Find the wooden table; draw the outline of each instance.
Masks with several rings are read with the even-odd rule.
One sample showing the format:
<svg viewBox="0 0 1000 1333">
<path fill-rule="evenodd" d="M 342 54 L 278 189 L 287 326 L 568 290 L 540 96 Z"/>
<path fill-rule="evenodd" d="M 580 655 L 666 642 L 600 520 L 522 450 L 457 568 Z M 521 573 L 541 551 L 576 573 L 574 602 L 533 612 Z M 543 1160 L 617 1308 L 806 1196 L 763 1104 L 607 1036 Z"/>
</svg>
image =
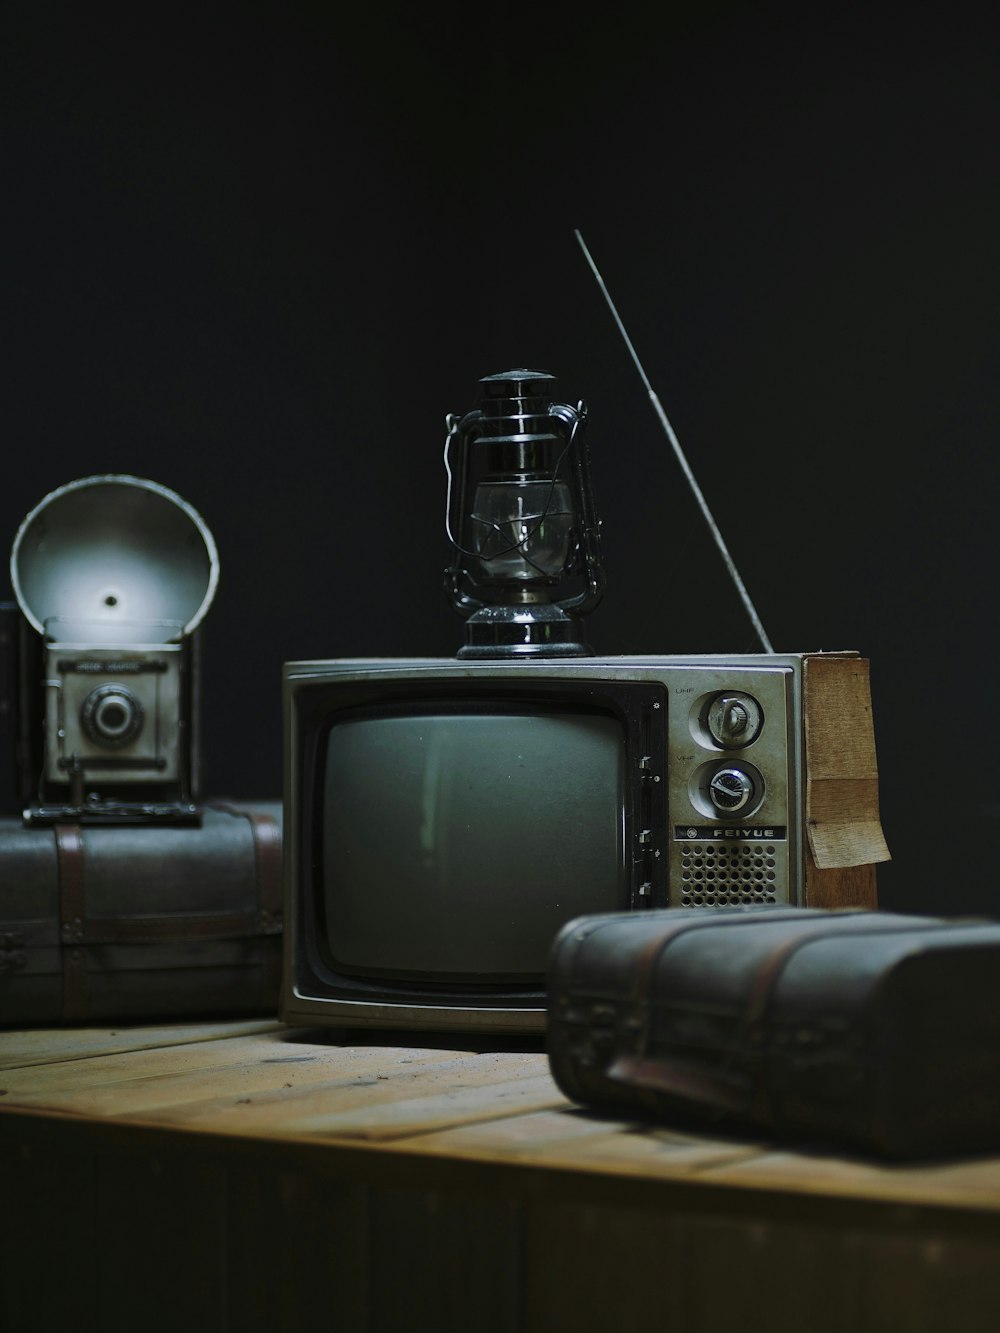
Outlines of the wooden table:
<svg viewBox="0 0 1000 1333">
<path fill-rule="evenodd" d="M 959 1333 L 1000 1329 L 1000 1160 L 973 1159 L 906 1168 L 797 1153 L 745 1139 L 719 1139 L 589 1116 L 566 1103 L 551 1080 L 543 1047 L 501 1042 L 294 1031 L 265 1021 L 66 1031 L 0 1032 L 0 1330 L 194 1333 L 198 1330 L 345 1330 L 349 1333 L 630 1333 L 634 1330 L 744 1331 Z"/>
</svg>

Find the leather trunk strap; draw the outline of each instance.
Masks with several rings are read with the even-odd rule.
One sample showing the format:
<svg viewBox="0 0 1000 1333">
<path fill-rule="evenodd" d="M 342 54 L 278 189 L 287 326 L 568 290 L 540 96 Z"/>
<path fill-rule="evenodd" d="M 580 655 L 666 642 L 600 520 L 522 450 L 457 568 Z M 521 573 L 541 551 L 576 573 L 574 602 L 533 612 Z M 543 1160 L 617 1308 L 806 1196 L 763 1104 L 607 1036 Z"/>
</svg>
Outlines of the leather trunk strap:
<svg viewBox="0 0 1000 1333">
<path fill-rule="evenodd" d="M 634 979 L 633 1004 L 639 1034 L 635 1052 L 620 1054 L 605 1071 L 607 1079 L 699 1105 L 719 1116 L 745 1108 L 748 1092 L 745 1080 L 736 1079 L 725 1069 L 714 1071 L 689 1067 L 682 1068 L 668 1058 L 648 1056 L 648 1049 L 652 1034 L 653 1008 L 653 975 L 655 967 L 665 950 L 680 936 L 692 930 L 704 930 L 713 924 L 713 918 L 695 918 L 670 923 L 643 945 L 636 957 Z"/>
<path fill-rule="evenodd" d="M 745 1053 L 753 1075 L 753 1090 L 752 1111 L 755 1122 L 769 1129 L 774 1127 L 775 1115 L 770 1086 L 764 1063 L 764 1051 L 767 1044 L 767 1018 L 771 1000 L 784 968 L 799 948 L 817 938 L 816 931 L 808 929 L 799 934 L 795 934 L 774 949 L 763 962 L 754 977 L 742 1026 Z"/>
<path fill-rule="evenodd" d="M 755 1061 L 772 988 L 787 959 L 809 935 L 798 934 L 770 954 L 755 978 L 741 1028 L 745 1034 L 749 1070 L 732 1069 L 727 1062 L 712 1070 L 695 1066 L 684 1067 L 668 1056 L 648 1056 L 653 1017 L 653 975 L 655 966 L 668 946 L 689 930 L 703 930 L 718 926 L 745 924 L 758 917 L 720 915 L 716 917 L 687 920 L 668 926 L 645 945 L 636 958 L 634 1001 L 641 1031 L 634 1053 L 620 1055 L 606 1072 L 609 1079 L 692 1102 L 712 1111 L 717 1116 L 746 1113 L 753 1105 L 767 1118 L 772 1110 Z"/>
<path fill-rule="evenodd" d="M 259 924 L 258 929 L 260 934 L 279 934 L 282 930 L 283 883 L 282 870 L 282 834 L 279 822 L 274 816 L 263 810 L 222 801 L 212 801 L 211 808 L 244 818 L 249 822 L 254 843 Z"/>
<path fill-rule="evenodd" d="M 694 930 L 710 929 L 713 924 L 735 924 L 741 918 L 728 918 L 721 915 L 716 918 L 690 918 L 668 924 L 645 944 L 637 955 L 635 967 L 633 1001 L 642 1017 L 641 1041 L 638 1045 L 638 1058 L 644 1062 L 652 1033 L 651 1029 L 653 1002 L 653 976 L 655 967 L 664 951 L 682 935 Z"/>
<path fill-rule="evenodd" d="M 88 997 L 86 953 L 82 946 L 85 936 L 85 885 L 84 846 L 82 832 L 78 825 L 56 824 L 55 831 L 60 909 L 60 932 L 63 979 L 62 1017 L 65 1022 L 78 1022 L 87 1017 Z"/>
<path fill-rule="evenodd" d="M 253 833 L 257 868 L 258 901 L 260 910 L 262 933 L 279 933 L 282 926 L 282 854 L 281 831 L 278 821 L 266 812 L 250 810 L 247 813 Z"/>
<path fill-rule="evenodd" d="M 90 916 L 83 919 L 83 939 L 89 944 L 96 945 L 174 943 L 191 940 L 235 940 L 260 935 L 259 913 L 253 911 L 245 912 L 178 914 L 160 916 L 148 915 L 131 917 Z"/>
</svg>

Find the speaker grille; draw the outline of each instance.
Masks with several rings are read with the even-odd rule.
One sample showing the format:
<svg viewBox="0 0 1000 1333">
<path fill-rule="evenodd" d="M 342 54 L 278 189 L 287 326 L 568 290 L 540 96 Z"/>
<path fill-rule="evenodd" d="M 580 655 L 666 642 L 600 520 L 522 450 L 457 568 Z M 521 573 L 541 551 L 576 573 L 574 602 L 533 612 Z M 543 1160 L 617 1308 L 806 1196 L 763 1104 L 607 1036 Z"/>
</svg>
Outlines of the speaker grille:
<svg viewBox="0 0 1000 1333">
<path fill-rule="evenodd" d="M 788 900 L 787 871 L 787 848 L 784 844 L 764 843 L 740 843 L 724 845 L 696 842 L 683 844 L 675 849 L 675 873 L 671 898 L 677 906 L 704 907 L 783 902 Z"/>
</svg>

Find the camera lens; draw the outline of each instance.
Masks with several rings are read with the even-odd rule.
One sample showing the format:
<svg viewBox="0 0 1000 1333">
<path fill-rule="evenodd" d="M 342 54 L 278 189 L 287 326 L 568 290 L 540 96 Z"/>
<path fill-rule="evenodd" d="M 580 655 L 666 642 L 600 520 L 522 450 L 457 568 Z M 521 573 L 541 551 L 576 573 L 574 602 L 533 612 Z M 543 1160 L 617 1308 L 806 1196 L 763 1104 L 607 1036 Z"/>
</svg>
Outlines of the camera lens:
<svg viewBox="0 0 1000 1333">
<path fill-rule="evenodd" d="M 142 727 L 143 711 L 138 699 L 123 685 L 107 684 L 94 689 L 85 699 L 81 707 L 81 723 L 86 734 L 93 742 L 106 748 L 118 748 L 126 745 L 134 739 Z"/>
</svg>

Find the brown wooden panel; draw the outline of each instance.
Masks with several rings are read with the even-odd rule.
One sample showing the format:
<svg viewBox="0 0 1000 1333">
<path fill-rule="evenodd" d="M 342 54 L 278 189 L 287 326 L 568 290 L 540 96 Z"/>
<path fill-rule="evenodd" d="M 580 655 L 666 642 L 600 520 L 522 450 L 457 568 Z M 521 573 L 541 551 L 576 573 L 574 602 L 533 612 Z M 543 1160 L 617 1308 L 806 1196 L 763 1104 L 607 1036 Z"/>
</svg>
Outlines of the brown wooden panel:
<svg viewBox="0 0 1000 1333">
<path fill-rule="evenodd" d="M 526 1220 L 525 1257 L 525 1333 L 652 1333 L 691 1328 L 679 1322 L 682 1310 L 682 1261 L 678 1241 L 678 1223 L 673 1214 L 567 1202 L 556 1199 L 533 1203 Z"/>
<path fill-rule="evenodd" d="M 521 1208 L 516 1198 L 475 1197 L 464 1194 L 387 1189 L 373 1192 L 370 1203 L 370 1321 L 366 1327 L 373 1333 L 396 1333 L 408 1329 L 450 1333 L 515 1333 L 519 1330 L 522 1283 Z"/>
<path fill-rule="evenodd" d="M 840 868 L 820 869 L 815 865 L 808 845 L 805 850 L 804 906 L 825 909 L 843 909 L 850 908 L 877 909 L 877 870 L 874 864 Z"/>
<path fill-rule="evenodd" d="M 99 1155 L 95 1196 L 77 1204 L 86 1206 L 85 1218 L 78 1213 L 78 1224 L 91 1226 L 99 1239 L 96 1270 L 92 1278 L 101 1319 L 93 1327 L 112 1333 L 142 1329 L 144 1333 L 176 1333 L 179 1329 L 225 1328 L 227 1292 L 223 1264 L 226 1212 L 225 1171 L 220 1165 L 189 1165 L 175 1155 L 116 1154 Z"/>
<path fill-rule="evenodd" d="M 845 1258 L 841 1237 L 830 1227 L 775 1225 L 765 1217 L 623 1207 L 571 1206 L 558 1201 L 534 1208 L 529 1222 L 526 1327 L 529 1333 L 652 1333 L 675 1329 L 690 1333 L 732 1333 L 734 1329 L 808 1330 L 812 1333 L 855 1333 L 859 1326 L 851 1319 L 856 1278 Z"/>
<path fill-rule="evenodd" d="M 102 1241 L 89 1211 L 97 1189 L 95 1155 L 50 1143 L 42 1150 L 16 1134 L 0 1138 L 0 1328 L 6 1333 L 51 1333 L 51 1329 L 98 1329 L 94 1279 Z"/>
<path fill-rule="evenodd" d="M 884 1215 L 885 1227 L 873 1226 L 870 1217 L 832 1225 L 808 1219 L 776 1221 L 766 1211 L 695 1211 L 576 1205 L 556 1200 L 530 1209 L 526 1247 L 526 1330 L 531 1333 L 655 1333 L 675 1329 L 688 1333 L 732 1333 L 733 1329 L 800 1330 L 821 1333 L 882 1333 L 891 1328 L 911 1333 L 937 1333 L 948 1328 L 991 1333 L 1000 1325 L 1000 1271 L 995 1240 L 955 1235 L 946 1227 L 922 1226 L 903 1216 Z"/>
<path fill-rule="evenodd" d="M 368 1191 L 364 1186 L 340 1182 L 326 1174 L 233 1167 L 228 1174 L 226 1247 L 224 1260 L 228 1295 L 228 1327 L 236 1333 L 275 1333 L 279 1330 L 342 1330 L 346 1333 L 367 1333 L 370 1301 Z"/>
<path fill-rule="evenodd" d="M 1000 1248 L 997 1236 L 975 1236 L 928 1230 L 905 1236 L 863 1234 L 857 1243 L 859 1284 L 857 1307 L 862 1316 L 854 1326 L 862 1333 L 881 1333 L 887 1329 L 905 1329 L 907 1333 L 942 1333 L 943 1329 L 964 1333 L 995 1333 L 1000 1326 Z"/>
<path fill-rule="evenodd" d="M 581 1113 L 562 1100 L 536 1107 L 550 1091 L 541 1050 L 479 1052 L 283 1040 L 267 1032 L 34 1065 L 15 1071 L 19 1090 L 0 1100 L 0 1330 L 152 1331 L 327 1329 L 374 1333 L 427 1328 L 436 1333 L 660 1333 L 730 1333 L 734 1329 L 923 1333 L 1000 1328 L 1000 1157 L 905 1166 L 771 1149 L 766 1143 L 710 1137 Z M 59 1101 L 58 1110 L 18 1108 L 22 1077 Z M 101 1090 L 113 1096 L 103 1115 L 85 1109 Z M 256 1118 L 241 1122 L 240 1080 L 254 1084 L 242 1109 Z M 82 1081 L 77 1105 L 73 1097 L 74 1066 Z"/>
</svg>

